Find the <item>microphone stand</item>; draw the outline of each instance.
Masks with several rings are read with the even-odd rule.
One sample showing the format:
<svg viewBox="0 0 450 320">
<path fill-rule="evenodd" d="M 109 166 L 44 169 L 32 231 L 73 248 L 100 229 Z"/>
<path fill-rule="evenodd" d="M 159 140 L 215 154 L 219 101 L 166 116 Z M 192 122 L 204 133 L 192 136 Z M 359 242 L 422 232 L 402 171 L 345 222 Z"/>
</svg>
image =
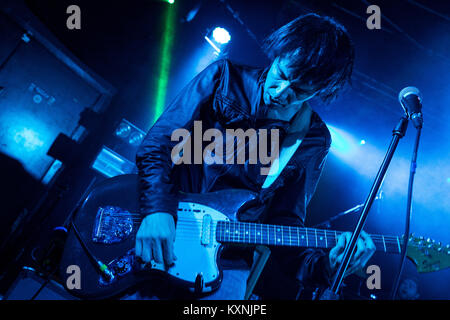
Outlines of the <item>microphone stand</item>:
<svg viewBox="0 0 450 320">
<path fill-rule="evenodd" d="M 390 144 L 382 164 L 379 170 L 360 215 L 357 223 L 349 242 L 344 251 L 344 257 L 342 262 L 339 266 L 333 281 L 332 286 L 328 288 L 320 295 L 319 300 L 338 300 L 339 296 L 338 292 L 344 278 L 345 273 L 348 267 L 351 257 L 354 253 L 357 241 L 363 228 L 374 200 L 379 190 L 396 149 L 400 139 L 404 137 L 408 124 L 408 117 L 405 115 L 399 122 L 393 131 L 393 137 Z"/>
</svg>

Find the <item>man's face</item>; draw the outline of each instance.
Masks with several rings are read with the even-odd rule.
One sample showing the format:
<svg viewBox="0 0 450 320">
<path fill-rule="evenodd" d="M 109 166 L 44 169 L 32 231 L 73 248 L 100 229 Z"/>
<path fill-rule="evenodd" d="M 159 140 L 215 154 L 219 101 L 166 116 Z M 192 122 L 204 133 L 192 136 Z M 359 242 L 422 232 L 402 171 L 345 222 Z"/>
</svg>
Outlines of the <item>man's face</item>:
<svg viewBox="0 0 450 320">
<path fill-rule="evenodd" d="M 294 103 L 298 103 L 300 104 L 314 97 L 318 93 L 318 89 L 294 79 L 292 78 L 293 71 L 289 66 L 289 55 L 282 58 L 278 57 L 274 60 L 268 72 L 264 86 L 263 99 L 266 105 L 272 104 L 278 106 L 285 106 Z"/>
</svg>

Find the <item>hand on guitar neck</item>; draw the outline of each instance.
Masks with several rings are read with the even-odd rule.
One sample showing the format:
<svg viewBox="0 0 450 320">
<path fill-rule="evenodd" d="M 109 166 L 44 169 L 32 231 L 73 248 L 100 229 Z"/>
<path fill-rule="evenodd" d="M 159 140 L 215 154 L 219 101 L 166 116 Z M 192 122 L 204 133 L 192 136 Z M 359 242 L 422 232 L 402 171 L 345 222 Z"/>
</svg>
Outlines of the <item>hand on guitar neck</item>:
<svg viewBox="0 0 450 320">
<path fill-rule="evenodd" d="M 358 239 L 355 253 L 350 261 L 349 265 L 346 271 L 346 276 L 350 275 L 364 268 L 368 261 L 376 250 L 376 247 L 374 243 L 371 238 L 366 232 L 362 231 L 359 239 Z M 344 257 L 344 251 L 347 244 L 349 243 L 352 233 L 348 232 L 343 232 L 338 238 L 336 246 L 331 249 L 329 253 L 329 259 L 331 268 L 333 273 L 336 271 L 338 266 L 342 261 Z"/>
<path fill-rule="evenodd" d="M 174 218 L 170 213 L 158 212 L 149 215 L 143 219 L 136 236 L 136 242 L 135 246 L 136 252 L 136 256 L 141 258 L 146 264 L 153 260 L 159 263 L 164 263 L 167 268 L 172 265 L 176 257 L 174 254 L 175 228 Z"/>
</svg>

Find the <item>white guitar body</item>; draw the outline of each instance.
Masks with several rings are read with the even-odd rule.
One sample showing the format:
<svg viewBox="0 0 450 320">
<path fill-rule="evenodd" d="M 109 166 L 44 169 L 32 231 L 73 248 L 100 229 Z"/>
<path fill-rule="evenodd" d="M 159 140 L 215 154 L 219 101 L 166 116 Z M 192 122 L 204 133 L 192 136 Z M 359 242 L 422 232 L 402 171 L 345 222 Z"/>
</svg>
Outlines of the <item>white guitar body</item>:
<svg viewBox="0 0 450 320">
<path fill-rule="evenodd" d="M 229 221 L 228 217 L 221 213 L 207 206 L 189 202 L 179 202 L 178 211 L 178 217 L 176 229 L 176 236 L 174 244 L 174 252 L 177 259 L 171 267 L 166 271 L 164 264 L 159 264 L 152 261 L 152 270 L 159 270 L 168 274 L 179 280 L 197 284 L 194 289 L 203 292 L 208 292 L 212 291 L 220 285 L 221 279 L 219 268 L 217 263 L 220 250 L 222 246 L 217 240 L 215 236 L 217 221 Z"/>
</svg>

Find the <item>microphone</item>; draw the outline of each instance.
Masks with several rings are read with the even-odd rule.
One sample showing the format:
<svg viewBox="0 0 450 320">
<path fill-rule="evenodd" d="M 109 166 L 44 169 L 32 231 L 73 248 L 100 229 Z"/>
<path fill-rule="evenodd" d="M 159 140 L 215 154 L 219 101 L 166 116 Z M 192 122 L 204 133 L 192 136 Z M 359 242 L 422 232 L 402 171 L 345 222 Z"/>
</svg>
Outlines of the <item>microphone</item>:
<svg viewBox="0 0 450 320">
<path fill-rule="evenodd" d="M 421 111 L 422 107 L 422 96 L 419 90 L 415 87 L 407 87 L 400 91 L 398 98 L 400 103 L 404 110 L 407 115 L 411 120 L 416 129 L 422 128 L 423 120 L 423 116 Z"/>
</svg>

